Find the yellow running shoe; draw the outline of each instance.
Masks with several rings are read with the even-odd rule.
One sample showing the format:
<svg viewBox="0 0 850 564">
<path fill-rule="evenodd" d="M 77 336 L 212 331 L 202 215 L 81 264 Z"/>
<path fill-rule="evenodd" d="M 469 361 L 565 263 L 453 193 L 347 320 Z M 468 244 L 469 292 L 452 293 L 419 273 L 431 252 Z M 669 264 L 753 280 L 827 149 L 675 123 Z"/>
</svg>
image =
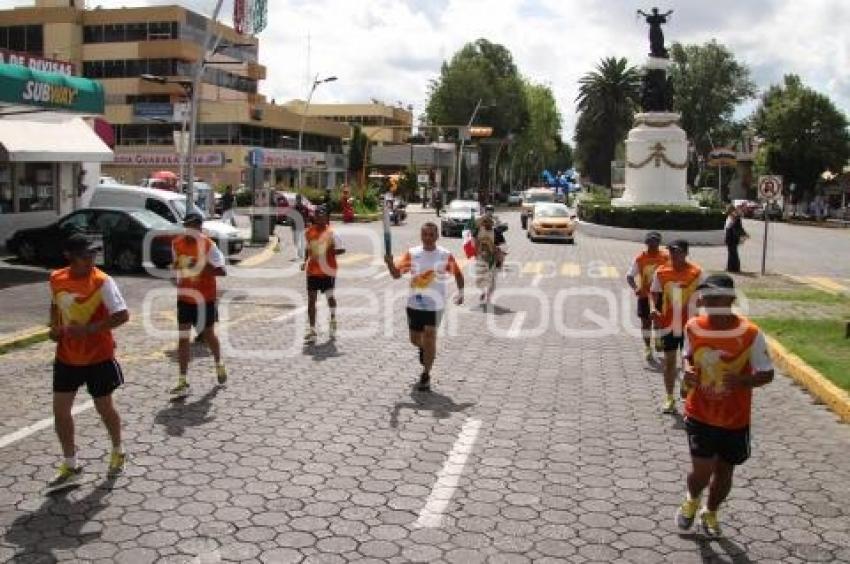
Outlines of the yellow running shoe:
<svg viewBox="0 0 850 564">
<path fill-rule="evenodd" d="M 716 511 L 709 511 L 706 509 L 700 513 L 700 521 L 702 530 L 707 537 L 718 538 L 722 536 L 721 530 Z"/>
<path fill-rule="evenodd" d="M 228 376 L 226 368 L 224 364 L 217 364 L 216 367 L 217 381 L 219 385 L 224 385 L 227 381 Z"/>
<path fill-rule="evenodd" d="M 693 524 L 700 503 L 700 499 L 686 499 L 681 505 L 677 511 L 675 518 L 676 525 L 679 529 L 686 530 L 690 529 Z"/>
<path fill-rule="evenodd" d="M 337 330 L 338 328 L 337 321 L 334 317 L 330 320 L 329 327 L 329 337 L 333 340 L 336 336 Z"/>
<path fill-rule="evenodd" d="M 181 395 L 187 392 L 188 388 L 189 388 L 189 384 L 185 376 L 180 376 L 178 379 L 177 385 L 170 390 L 170 393 L 174 395 Z"/>
<path fill-rule="evenodd" d="M 79 479 L 82 472 L 82 467 L 73 468 L 63 461 L 57 469 L 57 472 L 55 476 L 48 484 L 48 488 L 51 489 L 61 488 L 74 483 Z"/>
<path fill-rule="evenodd" d="M 110 456 L 108 467 L 108 477 L 116 476 L 122 473 L 124 469 L 126 460 L 126 454 L 122 452 L 117 452 L 113 451 Z"/>
<path fill-rule="evenodd" d="M 668 395 L 665 400 L 662 409 L 662 413 L 667 414 L 672 414 L 676 412 L 676 401 L 673 395 Z"/>
</svg>

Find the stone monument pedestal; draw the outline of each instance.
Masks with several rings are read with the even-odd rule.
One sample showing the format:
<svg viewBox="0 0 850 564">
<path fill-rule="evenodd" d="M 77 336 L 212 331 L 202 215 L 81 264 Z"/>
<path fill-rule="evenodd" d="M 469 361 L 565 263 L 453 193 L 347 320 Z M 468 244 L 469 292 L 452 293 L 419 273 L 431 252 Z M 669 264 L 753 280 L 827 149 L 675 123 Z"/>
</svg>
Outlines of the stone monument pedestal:
<svg viewBox="0 0 850 564">
<path fill-rule="evenodd" d="M 635 120 L 635 126 L 629 133 L 626 143 L 625 191 L 622 198 L 613 200 L 614 206 L 659 205 L 678 205 L 687 206 L 696 205 L 688 198 L 687 185 L 687 152 L 688 144 L 686 134 L 678 125 L 680 114 L 665 112 L 637 113 Z"/>
</svg>

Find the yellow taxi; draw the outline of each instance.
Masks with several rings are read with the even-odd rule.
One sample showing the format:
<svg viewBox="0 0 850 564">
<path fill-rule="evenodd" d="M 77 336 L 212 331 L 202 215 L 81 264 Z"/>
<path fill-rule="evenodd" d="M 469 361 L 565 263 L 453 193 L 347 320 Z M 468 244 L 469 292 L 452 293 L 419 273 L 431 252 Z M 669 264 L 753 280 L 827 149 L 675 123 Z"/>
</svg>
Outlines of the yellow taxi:
<svg viewBox="0 0 850 564">
<path fill-rule="evenodd" d="M 527 236 L 533 242 L 540 240 L 558 240 L 574 244 L 575 221 L 576 217 L 566 205 L 557 203 L 539 203 L 534 206 L 528 223 Z"/>
<path fill-rule="evenodd" d="M 523 193 L 521 207 L 521 225 L 522 229 L 527 229 L 528 221 L 531 216 L 534 206 L 540 203 L 555 203 L 555 195 L 554 191 L 548 188 L 531 188 Z"/>
</svg>

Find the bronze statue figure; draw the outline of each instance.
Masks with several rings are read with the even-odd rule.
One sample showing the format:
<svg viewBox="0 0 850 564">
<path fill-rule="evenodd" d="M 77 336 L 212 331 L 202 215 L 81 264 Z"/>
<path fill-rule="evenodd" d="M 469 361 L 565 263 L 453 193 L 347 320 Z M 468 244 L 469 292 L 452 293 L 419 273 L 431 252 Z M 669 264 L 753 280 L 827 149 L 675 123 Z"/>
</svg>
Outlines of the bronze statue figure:
<svg viewBox="0 0 850 564">
<path fill-rule="evenodd" d="M 649 37 L 651 49 L 650 56 L 660 58 L 669 58 L 669 54 L 664 45 L 664 37 L 661 25 L 668 23 L 668 19 L 674 11 L 670 10 L 662 15 L 656 7 L 648 14 L 641 10 L 636 11 L 638 15 L 643 16 L 650 27 Z"/>
</svg>

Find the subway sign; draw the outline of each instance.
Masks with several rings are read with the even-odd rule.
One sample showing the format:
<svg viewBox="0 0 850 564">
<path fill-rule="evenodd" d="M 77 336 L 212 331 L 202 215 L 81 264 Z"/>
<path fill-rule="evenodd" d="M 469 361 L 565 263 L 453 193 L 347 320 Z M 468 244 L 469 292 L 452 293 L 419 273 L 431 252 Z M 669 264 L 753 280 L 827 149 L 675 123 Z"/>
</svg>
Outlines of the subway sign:
<svg viewBox="0 0 850 564">
<path fill-rule="evenodd" d="M 26 81 L 21 97 L 21 100 L 26 103 L 42 105 L 58 106 L 70 108 L 74 106 L 79 92 L 76 88 L 40 82 L 34 80 Z"/>
</svg>

